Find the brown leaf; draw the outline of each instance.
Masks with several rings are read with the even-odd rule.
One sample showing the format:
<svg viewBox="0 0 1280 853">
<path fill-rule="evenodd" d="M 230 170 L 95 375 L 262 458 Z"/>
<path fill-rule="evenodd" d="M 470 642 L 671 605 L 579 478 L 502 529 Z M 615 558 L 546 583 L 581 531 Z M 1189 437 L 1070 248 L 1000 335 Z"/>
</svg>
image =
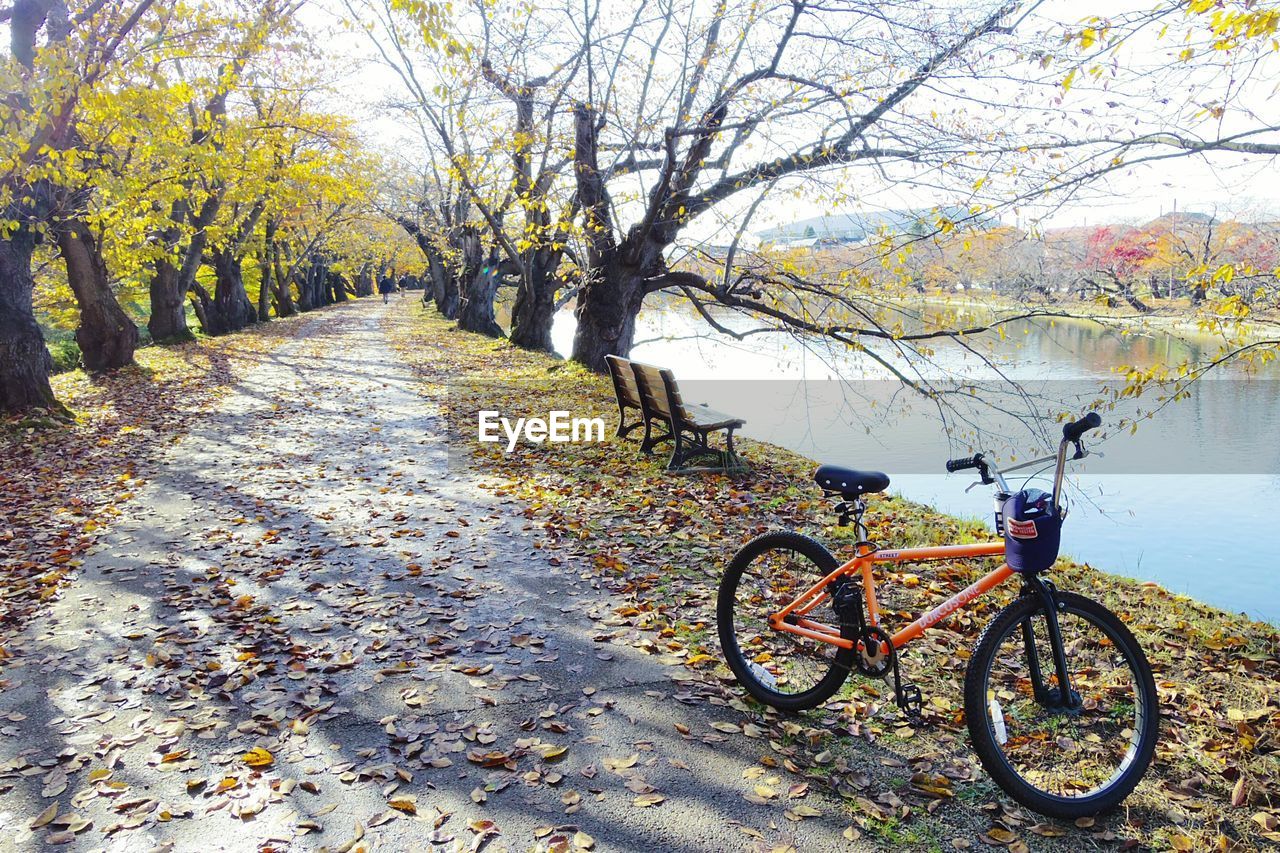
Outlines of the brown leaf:
<svg viewBox="0 0 1280 853">
<path fill-rule="evenodd" d="M 1232 792 L 1231 803 L 1231 807 L 1239 807 L 1247 801 L 1248 797 L 1248 793 L 1246 777 L 1242 775 L 1236 782 Z"/>
<path fill-rule="evenodd" d="M 416 797 L 408 795 L 394 797 L 388 800 L 388 806 L 391 808 L 409 815 L 416 815 L 418 811 L 416 803 Z"/>
<path fill-rule="evenodd" d="M 1017 840 L 1017 836 L 1012 832 L 1006 829 L 999 827 L 994 827 L 987 831 L 986 835 L 993 840 L 1001 844 L 1007 845 Z"/>
<path fill-rule="evenodd" d="M 59 803 L 55 802 L 43 811 L 35 818 L 28 825 L 30 829 L 38 829 L 50 823 L 58 813 L 59 807 Z"/>
</svg>

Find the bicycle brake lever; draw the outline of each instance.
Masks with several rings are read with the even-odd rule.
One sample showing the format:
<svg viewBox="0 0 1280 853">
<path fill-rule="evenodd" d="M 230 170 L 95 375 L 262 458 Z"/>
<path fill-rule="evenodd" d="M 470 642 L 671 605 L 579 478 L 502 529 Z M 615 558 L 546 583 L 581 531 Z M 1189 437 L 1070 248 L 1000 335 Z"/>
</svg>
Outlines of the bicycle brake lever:
<svg viewBox="0 0 1280 853">
<path fill-rule="evenodd" d="M 978 486 L 985 485 L 980 479 L 979 481 L 975 481 L 968 486 L 965 490 L 966 494 L 974 488 Z"/>
</svg>

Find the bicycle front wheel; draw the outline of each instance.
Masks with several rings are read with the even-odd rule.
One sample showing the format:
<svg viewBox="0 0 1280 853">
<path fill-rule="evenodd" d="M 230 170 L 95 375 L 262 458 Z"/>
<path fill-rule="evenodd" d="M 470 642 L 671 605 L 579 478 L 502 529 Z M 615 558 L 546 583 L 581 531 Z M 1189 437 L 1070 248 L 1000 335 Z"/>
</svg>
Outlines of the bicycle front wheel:
<svg viewBox="0 0 1280 853">
<path fill-rule="evenodd" d="M 717 603 L 718 632 L 726 661 L 740 683 L 758 700 L 779 709 L 797 711 L 816 707 L 837 692 L 850 672 L 854 651 L 772 628 L 768 617 L 784 608 L 838 567 L 835 559 L 819 542 L 795 532 L 776 532 L 762 535 L 748 543 L 734 558 L 721 581 Z M 823 608 L 829 621 L 834 615 L 829 606 Z"/>
<path fill-rule="evenodd" d="M 1113 809 L 1136 787 L 1151 761 L 1158 735 L 1159 711 L 1157 694 L 1149 663 L 1134 637 L 1119 619 L 1099 603 L 1072 593 L 1058 593 L 1058 618 L 1073 702 L 1062 702 L 1042 601 L 1036 596 L 1023 596 L 1000 612 L 986 629 L 969 663 L 965 683 L 966 718 L 974 748 L 987 772 L 1012 798 L 1042 814 L 1071 820 Z"/>
</svg>

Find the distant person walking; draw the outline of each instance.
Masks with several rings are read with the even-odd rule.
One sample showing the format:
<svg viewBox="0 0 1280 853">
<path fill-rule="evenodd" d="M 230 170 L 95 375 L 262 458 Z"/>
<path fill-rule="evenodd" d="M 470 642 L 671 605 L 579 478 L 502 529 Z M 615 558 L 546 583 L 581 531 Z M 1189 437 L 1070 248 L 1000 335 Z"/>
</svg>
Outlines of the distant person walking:
<svg viewBox="0 0 1280 853">
<path fill-rule="evenodd" d="M 396 284 L 389 276 L 382 279 L 379 285 L 379 291 L 383 297 L 384 304 L 388 304 L 390 295 L 397 290 Z"/>
</svg>

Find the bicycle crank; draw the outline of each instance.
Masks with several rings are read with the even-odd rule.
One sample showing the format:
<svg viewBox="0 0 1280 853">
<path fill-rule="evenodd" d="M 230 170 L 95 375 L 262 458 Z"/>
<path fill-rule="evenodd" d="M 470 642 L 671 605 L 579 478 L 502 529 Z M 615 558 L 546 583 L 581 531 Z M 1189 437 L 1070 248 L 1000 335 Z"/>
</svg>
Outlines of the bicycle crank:
<svg viewBox="0 0 1280 853">
<path fill-rule="evenodd" d="M 896 654 L 891 638 L 882 628 L 872 626 L 864 629 L 858 638 L 855 647 L 856 654 L 855 664 L 860 674 L 870 677 L 885 678 L 893 668 Z"/>
</svg>

